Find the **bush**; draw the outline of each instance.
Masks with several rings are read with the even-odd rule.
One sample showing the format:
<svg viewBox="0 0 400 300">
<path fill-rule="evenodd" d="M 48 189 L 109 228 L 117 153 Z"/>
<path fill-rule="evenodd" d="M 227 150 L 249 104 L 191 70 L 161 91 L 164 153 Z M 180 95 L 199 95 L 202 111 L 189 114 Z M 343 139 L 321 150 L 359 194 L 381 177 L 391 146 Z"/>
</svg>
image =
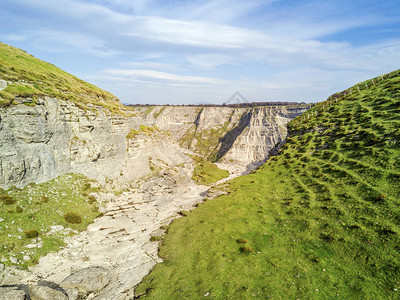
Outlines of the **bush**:
<svg viewBox="0 0 400 300">
<path fill-rule="evenodd" d="M 24 232 L 26 238 L 36 238 L 38 235 L 38 231 L 36 230 L 29 230 Z"/>
<path fill-rule="evenodd" d="M 386 194 L 382 193 L 383 194 L 380 194 L 375 197 L 376 201 L 379 201 L 377 202 L 382 201 L 383 201 L 387 198 Z"/>
<path fill-rule="evenodd" d="M 18 213 L 22 213 L 23 212 L 23 208 L 19 206 L 16 207 L 16 212 Z"/>
<path fill-rule="evenodd" d="M 236 242 L 240 244 L 246 244 L 248 241 L 244 239 L 237 239 L 237 241 Z"/>
<path fill-rule="evenodd" d="M 94 195 L 89 195 L 88 198 L 88 203 L 91 204 L 96 202 L 97 201 L 96 197 L 92 196 Z"/>
<path fill-rule="evenodd" d="M 84 184 L 82 189 L 85 191 L 89 190 L 90 188 L 91 190 L 91 184 L 90 183 L 86 183 Z"/>
<path fill-rule="evenodd" d="M 162 236 L 151 236 L 150 241 L 161 241 L 162 240 Z"/>
<path fill-rule="evenodd" d="M 249 254 L 254 252 L 254 250 L 250 247 L 241 247 L 240 250 L 242 253 L 246 253 Z"/>
<path fill-rule="evenodd" d="M 40 198 L 42 199 L 42 203 L 47 203 L 49 199 L 48 198 L 46 195 L 44 195 Z"/>
<path fill-rule="evenodd" d="M 188 213 L 187 211 L 182 211 L 178 212 L 178 214 L 184 217 L 185 217 L 189 214 Z"/>
<path fill-rule="evenodd" d="M 6 205 L 11 205 L 15 203 L 17 201 L 10 196 L 8 195 L 0 195 L 0 201 L 4 203 Z"/>
<path fill-rule="evenodd" d="M 68 214 L 67 212 L 64 216 L 65 221 L 72 224 L 80 224 L 82 222 L 82 218 L 78 215 L 74 213 L 70 212 Z"/>
</svg>

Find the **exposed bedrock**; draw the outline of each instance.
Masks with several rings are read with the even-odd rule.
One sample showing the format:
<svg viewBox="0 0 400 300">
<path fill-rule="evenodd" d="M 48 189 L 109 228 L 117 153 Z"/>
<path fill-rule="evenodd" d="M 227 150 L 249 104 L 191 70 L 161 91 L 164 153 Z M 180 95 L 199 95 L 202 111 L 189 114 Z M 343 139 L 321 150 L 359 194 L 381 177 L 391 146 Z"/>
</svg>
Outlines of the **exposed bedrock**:
<svg viewBox="0 0 400 300">
<path fill-rule="evenodd" d="M 292 105 L 288 106 L 277 106 L 273 107 L 267 106 L 251 108 L 209 107 L 157 106 L 151 107 L 147 106 L 135 107 L 147 122 L 161 129 L 169 132 L 173 138 L 180 142 L 181 146 L 195 151 L 215 161 L 245 165 L 264 162 L 268 157 L 269 151 L 278 143 L 284 140 L 287 134 L 286 125 L 289 121 L 306 111 L 309 107 L 305 105 Z"/>
<path fill-rule="evenodd" d="M 71 103 L 48 97 L 36 100 L 36 105 L 29 105 L 19 104 L 0 109 L 0 187 L 7 188 L 13 185 L 20 187 L 32 182 L 38 183 L 46 181 L 68 172 L 77 172 L 102 181 L 106 178 L 119 178 L 121 173 L 128 174 L 125 170 L 136 161 L 128 155 L 127 148 L 128 143 L 126 136 L 130 129 L 137 129 L 143 122 L 140 117 L 124 117 L 120 115 L 113 115 L 108 111 L 99 107 L 92 110 L 83 110 Z M 140 170 L 135 173 L 134 179 L 144 175 Z"/>
</svg>

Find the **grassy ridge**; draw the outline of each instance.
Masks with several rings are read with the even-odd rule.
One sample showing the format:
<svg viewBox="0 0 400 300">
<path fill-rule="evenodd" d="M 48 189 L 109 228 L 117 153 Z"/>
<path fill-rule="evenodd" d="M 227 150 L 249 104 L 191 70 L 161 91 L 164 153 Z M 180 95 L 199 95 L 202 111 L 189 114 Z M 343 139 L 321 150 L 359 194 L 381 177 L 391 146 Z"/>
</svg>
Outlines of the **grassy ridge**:
<svg viewBox="0 0 400 300">
<path fill-rule="evenodd" d="M 393 299 L 400 297 L 400 145 L 400 76 L 394 74 L 358 90 L 357 86 L 352 88 L 352 93 L 336 95 L 291 122 L 288 127 L 290 136 L 278 156 L 271 159 L 255 173 L 231 181 L 229 187 L 230 193 L 204 203 L 186 217 L 174 221 L 165 238 L 159 254 L 165 260 L 152 271 L 135 290 L 139 298 L 160 299 L 273 299 Z"/>
<path fill-rule="evenodd" d="M 71 101 L 82 108 L 86 109 L 88 104 L 99 105 L 108 108 L 110 111 L 119 112 L 122 105 L 114 95 L 75 77 L 49 63 L 40 60 L 22 50 L 0 42 L 0 79 L 12 82 L 4 90 L 0 91 L 0 107 L 10 105 L 18 97 L 29 97 L 33 98 L 33 104 L 37 97 L 45 95 L 65 100 Z"/>
</svg>

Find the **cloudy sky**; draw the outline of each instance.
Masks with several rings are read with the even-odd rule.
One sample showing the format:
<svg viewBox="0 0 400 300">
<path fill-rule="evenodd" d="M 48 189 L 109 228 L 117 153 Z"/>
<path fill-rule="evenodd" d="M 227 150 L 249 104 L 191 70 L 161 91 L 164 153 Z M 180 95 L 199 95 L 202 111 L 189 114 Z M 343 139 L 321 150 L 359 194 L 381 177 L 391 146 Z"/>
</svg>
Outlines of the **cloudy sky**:
<svg viewBox="0 0 400 300">
<path fill-rule="evenodd" d="M 1 0 L 0 11 L 0 41 L 18 47 L 75 75 L 115 94 L 124 103 L 188 104 L 202 102 L 222 103 L 228 100 L 232 94 L 239 90 L 249 101 L 294 101 L 317 102 L 360 81 L 400 68 L 400 0 L 246 0 L 40 0 Z"/>
</svg>

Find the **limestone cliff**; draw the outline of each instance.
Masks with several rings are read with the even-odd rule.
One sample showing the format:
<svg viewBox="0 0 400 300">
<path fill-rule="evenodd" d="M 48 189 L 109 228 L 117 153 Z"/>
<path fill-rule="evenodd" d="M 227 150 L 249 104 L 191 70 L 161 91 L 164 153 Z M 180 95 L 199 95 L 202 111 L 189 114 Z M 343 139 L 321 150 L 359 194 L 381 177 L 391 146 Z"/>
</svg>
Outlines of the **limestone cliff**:
<svg viewBox="0 0 400 300">
<path fill-rule="evenodd" d="M 306 111 L 309 107 L 305 105 L 291 105 L 287 106 L 266 106 L 251 108 L 213 107 L 158 106 L 153 107 L 145 106 L 136 106 L 135 110 L 142 115 L 145 121 L 168 132 L 184 147 L 195 151 L 213 161 L 236 163 L 244 165 L 263 162 L 268 156 L 268 152 L 278 143 L 284 140 L 286 136 L 286 124 L 292 119 Z"/>
<path fill-rule="evenodd" d="M 152 155 L 167 162 L 174 160 L 176 155 L 182 156 L 177 146 L 166 138 L 137 138 L 134 142 L 127 139 L 127 135 L 131 129 L 139 130 L 143 121 L 140 117 L 112 114 L 101 106 L 85 110 L 81 109 L 73 103 L 49 97 L 37 98 L 35 105 L 18 104 L 0 108 L 0 187 L 7 188 L 13 185 L 20 187 L 32 182 L 38 183 L 49 180 L 65 173 L 72 172 L 82 173 L 88 177 L 104 181 L 105 178 L 127 180 L 133 180 L 145 175 L 150 172 L 148 160 Z"/>
</svg>

